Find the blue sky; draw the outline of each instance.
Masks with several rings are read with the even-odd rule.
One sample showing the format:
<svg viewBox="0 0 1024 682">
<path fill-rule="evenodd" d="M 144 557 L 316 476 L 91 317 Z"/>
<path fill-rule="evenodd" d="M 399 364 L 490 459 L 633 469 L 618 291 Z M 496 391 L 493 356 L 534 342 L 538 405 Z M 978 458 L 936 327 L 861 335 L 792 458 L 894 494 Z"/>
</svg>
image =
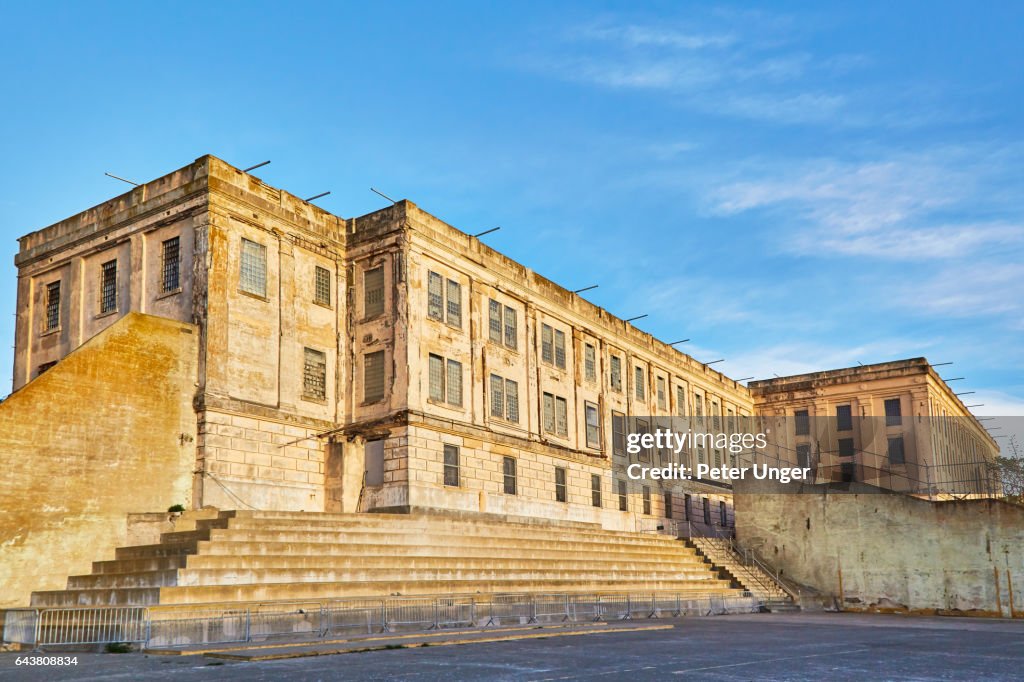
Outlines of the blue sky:
<svg viewBox="0 0 1024 682">
<path fill-rule="evenodd" d="M 403 197 L 469 233 L 502 225 L 484 241 L 569 288 L 600 284 L 585 297 L 624 318 L 647 313 L 636 325 L 667 341 L 691 337 L 685 348 L 699 360 L 727 359 L 717 367 L 733 377 L 761 377 L 917 356 L 956 363 L 944 371 L 987 414 L 1024 414 L 1024 35 L 1024 5 L 1007 3 L 774 3 L 759 5 L 659 3 L 326 3 L 22 3 L 0 2 L 2 165 L 0 169 L 0 298 L 14 311 L 16 238 L 125 191 L 104 172 L 147 181 L 211 152 L 241 167 L 272 159 L 260 177 L 299 195 L 333 192 L 316 203 L 344 217 L 362 214 L 384 205 L 369 186 Z M 2 317 L 0 365 L 9 378 L 14 315 Z"/>
</svg>

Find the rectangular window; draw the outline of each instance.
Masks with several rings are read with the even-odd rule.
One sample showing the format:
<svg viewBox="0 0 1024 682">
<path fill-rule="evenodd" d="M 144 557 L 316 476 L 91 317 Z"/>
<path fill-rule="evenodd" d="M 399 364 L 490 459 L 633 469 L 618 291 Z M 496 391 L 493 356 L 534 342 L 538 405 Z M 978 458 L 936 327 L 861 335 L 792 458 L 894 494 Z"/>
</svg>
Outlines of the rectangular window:
<svg viewBox="0 0 1024 682">
<path fill-rule="evenodd" d="M 566 358 L 565 333 L 559 330 L 554 330 L 554 356 L 555 366 L 560 369 L 566 369 Z"/>
<path fill-rule="evenodd" d="M 854 440 L 851 438 L 838 439 L 838 456 L 843 457 L 852 457 L 854 454 Z"/>
<path fill-rule="evenodd" d="M 669 519 L 673 519 L 673 506 L 672 493 L 667 491 L 664 495 L 665 518 Z"/>
<path fill-rule="evenodd" d="M 684 514 L 685 520 L 690 521 L 691 519 L 691 510 L 692 502 L 690 494 L 684 494 Z"/>
<path fill-rule="evenodd" d="M 618 455 L 626 455 L 626 419 L 625 414 L 616 411 L 612 411 L 611 415 L 612 419 L 612 434 L 613 438 L 612 443 L 613 454 Z"/>
<path fill-rule="evenodd" d="M 504 418 L 505 402 L 505 397 L 504 393 L 505 385 L 503 378 L 494 374 L 490 374 L 490 381 L 491 396 L 490 405 L 490 413 L 492 417 Z"/>
<path fill-rule="evenodd" d="M 703 498 L 703 518 L 705 525 L 710 526 L 711 524 L 711 514 L 710 499 L 706 497 Z"/>
<path fill-rule="evenodd" d="M 596 348 L 590 343 L 584 345 L 584 361 L 585 379 L 588 381 L 596 381 Z"/>
<path fill-rule="evenodd" d="M 682 417 L 686 415 L 686 394 L 685 387 L 677 386 L 676 389 L 676 415 Z"/>
<path fill-rule="evenodd" d="M 437 402 L 443 402 L 455 406 L 462 406 L 462 366 L 460 362 L 444 358 L 431 353 L 428 358 L 428 373 L 429 395 L 430 400 Z"/>
<path fill-rule="evenodd" d="M 504 306 L 504 342 L 507 347 L 514 350 L 517 349 L 517 340 L 518 336 L 517 317 L 516 310 L 508 306 Z"/>
<path fill-rule="evenodd" d="M 799 410 L 794 413 L 795 419 L 795 435 L 809 435 L 810 431 L 809 426 L 809 414 L 808 410 Z"/>
<path fill-rule="evenodd" d="M 646 378 L 644 369 L 639 366 L 635 366 L 635 377 L 634 381 L 635 385 L 635 391 L 636 399 L 640 401 L 645 401 L 645 388 Z"/>
<path fill-rule="evenodd" d="M 513 457 L 503 457 L 503 489 L 505 494 L 512 495 L 517 495 L 517 484 L 516 461 Z"/>
<path fill-rule="evenodd" d="M 667 399 L 666 382 L 664 378 L 659 376 L 656 380 L 657 392 L 657 400 L 658 408 L 663 410 L 667 409 Z"/>
<path fill-rule="evenodd" d="M 900 398 L 895 398 L 893 399 L 887 399 L 884 404 L 886 419 L 886 426 L 900 426 L 902 423 Z"/>
<path fill-rule="evenodd" d="M 505 386 L 506 408 L 506 417 L 508 421 L 515 423 L 519 423 L 519 407 L 518 382 L 511 380 L 505 380 Z"/>
<path fill-rule="evenodd" d="M 449 359 L 447 363 L 447 401 L 450 405 L 457 406 L 461 406 L 463 397 L 462 378 L 462 366 L 460 362 Z"/>
<path fill-rule="evenodd" d="M 443 320 L 443 279 L 440 274 L 430 271 L 428 274 L 428 317 L 439 321 Z"/>
<path fill-rule="evenodd" d="M 727 526 L 728 524 L 727 506 L 725 501 L 720 501 L 719 504 L 720 518 L 720 522 L 722 526 Z"/>
<path fill-rule="evenodd" d="M 46 331 L 57 329 L 60 323 L 60 311 L 61 283 L 60 280 L 47 284 L 46 303 Z"/>
<path fill-rule="evenodd" d="M 853 429 L 852 418 L 852 412 L 851 405 L 840 405 L 836 407 L 837 431 L 849 431 Z"/>
<path fill-rule="evenodd" d="M 457 446 L 445 444 L 444 447 L 444 485 L 448 487 L 459 487 L 460 483 L 460 472 L 459 449 Z"/>
<path fill-rule="evenodd" d="M 546 324 L 542 324 L 541 335 L 541 356 L 542 362 L 549 364 L 553 364 L 554 359 L 553 342 L 553 328 Z"/>
<path fill-rule="evenodd" d="M 315 279 L 314 302 L 321 305 L 327 306 L 331 306 L 331 274 L 329 270 L 319 266 L 315 266 Z"/>
<path fill-rule="evenodd" d="M 618 392 L 622 392 L 622 365 L 621 358 L 615 354 L 610 357 L 610 385 L 612 390 Z"/>
<path fill-rule="evenodd" d="M 569 405 L 564 398 L 559 398 L 555 397 L 555 433 L 564 438 L 569 437 Z"/>
<path fill-rule="evenodd" d="M 617 481 L 618 493 L 618 500 L 619 510 L 624 512 L 628 511 L 628 503 L 627 486 L 626 481 L 622 480 Z"/>
<path fill-rule="evenodd" d="M 602 505 L 601 477 L 597 474 L 592 474 L 591 478 L 592 496 L 592 506 L 600 508 Z"/>
<path fill-rule="evenodd" d="M 502 317 L 502 305 L 494 299 L 489 299 L 489 335 L 490 341 L 497 343 L 502 343 L 502 328 L 503 324 Z"/>
<path fill-rule="evenodd" d="M 303 397 L 320 401 L 326 400 L 326 376 L 327 368 L 326 353 L 308 348 L 304 348 Z"/>
<path fill-rule="evenodd" d="M 244 292 L 265 298 L 267 294 L 267 267 L 266 246 L 246 239 L 242 237 L 240 267 L 240 289 Z"/>
<path fill-rule="evenodd" d="M 555 429 L 554 406 L 554 396 L 549 393 L 543 393 L 543 411 L 544 431 L 547 433 L 554 433 Z"/>
<path fill-rule="evenodd" d="M 452 280 L 448 280 L 447 285 L 447 324 L 461 328 L 461 323 L 462 319 L 461 314 L 461 285 L 457 282 Z"/>
<path fill-rule="evenodd" d="M 797 466 L 801 468 L 806 468 L 810 466 L 810 444 L 801 444 L 796 446 Z"/>
<path fill-rule="evenodd" d="M 364 317 L 369 318 L 381 315 L 384 311 L 384 266 L 378 266 L 364 272 Z"/>
<path fill-rule="evenodd" d="M 556 467 L 555 470 L 555 491 L 556 501 L 565 503 L 567 500 L 566 468 Z"/>
<path fill-rule="evenodd" d="M 585 406 L 586 438 L 587 446 L 596 449 L 601 449 L 601 434 L 600 415 L 598 405 L 586 401 Z"/>
<path fill-rule="evenodd" d="M 384 398 L 385 376 L 384 355 L 384 351 L 379 351 L 364 355 L 364 402 L 369 403 L 378 402 Z"/>
<path fill-rule="evenodd" d="M 903 437 L 895 437 L 891 438 L 888 438 L 888 455 L 889 463 L 894 465 L 899 464 L 905 464 L 905 459 L 904 442 Z"/>
<path fill-rule="evenodd" d="M 180 240 L 177 236 L 162 242 L 161 259 L 161 292 L 166 293 L 176 291 L 180 288 Z"/>
<path fill-rule="evenodd" d="M 100 313 L 105 313 L 115 311 L 117 307 L 117 260 L 112 260 L 102 264 L 101 269 L 100 304 Z"/>
<path fill-rule="evenodd" d="M 636 422 L 636 434 L 645 434 L 650 433 L 650 425 L 647 420 L 637 419 Z M 638 454 L 640 461 L 650 461 L 650 452 L 648 448 L 642 447 Z"/>
<path fill-rule="evenodd" d="M 646 485 L 642 487 L 642 509 L 644 515 L 651 515 L 651 492 L 650 487 Z"/>
</svg>

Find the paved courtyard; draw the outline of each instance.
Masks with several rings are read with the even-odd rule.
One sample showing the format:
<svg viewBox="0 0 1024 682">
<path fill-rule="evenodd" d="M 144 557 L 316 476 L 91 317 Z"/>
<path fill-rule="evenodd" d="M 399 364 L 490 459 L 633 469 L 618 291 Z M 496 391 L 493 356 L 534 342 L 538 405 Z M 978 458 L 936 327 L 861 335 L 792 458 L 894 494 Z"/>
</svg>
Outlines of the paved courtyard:
<svg viewBox="0 0 1024 682">
<path fill-rule="evenodd" d="M 1014 680 L 1024 679 L 1024 621 L 1012 621 L 841 614 L 752 614 L 671 621 L 671 629 L 392 650 L 258 662 L 235 662 L 197 656 L 147 656 L 140 654 L 78 654 L 77 668 L 15 666 L 17 654 L 0 654 L 0 679 L 33 680 L 234 680 L 250 682 L 261 680 L 407 680 L 418 682 L 449 680 L 647 680 L 660 679 L 747 680 Z"/>
</svg>

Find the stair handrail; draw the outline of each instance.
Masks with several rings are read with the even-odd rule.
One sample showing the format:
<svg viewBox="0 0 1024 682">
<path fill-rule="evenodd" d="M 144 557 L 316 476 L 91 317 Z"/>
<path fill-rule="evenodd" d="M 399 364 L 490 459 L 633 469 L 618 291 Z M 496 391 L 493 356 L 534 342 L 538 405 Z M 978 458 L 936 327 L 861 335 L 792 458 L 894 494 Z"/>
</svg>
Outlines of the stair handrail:
<svg viewBox="0 0 1024 682">
<path fill-rule="evenodd" d="M 748 565 L 752 565 L 757 567 L 773 580 L 777 585 L 793 599 L 799 600 L 801 596 L 801 591 L 799 587 L 790 583 L 782 577 L 779 571 L 769 566 L 759 558 L 753 550 L 744 548 L 740 548 L 733 538 L 729 539 L 730 544 L 734 549 L 742 551 L 742 555 L 750 562 Z"/>
</svg>

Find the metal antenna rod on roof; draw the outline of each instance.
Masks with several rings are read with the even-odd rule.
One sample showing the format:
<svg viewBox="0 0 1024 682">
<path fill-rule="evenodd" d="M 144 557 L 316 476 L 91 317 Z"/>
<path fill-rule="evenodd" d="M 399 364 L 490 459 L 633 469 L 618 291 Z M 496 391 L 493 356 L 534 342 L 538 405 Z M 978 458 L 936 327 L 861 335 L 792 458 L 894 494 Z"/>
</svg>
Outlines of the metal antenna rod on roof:
<svg viewBox="0 0 1024 682">
<path fill-rule="evenodd" d="M 262 162 L 244 169 L 240 172 L 246 173 L 271 163 L 271 160 L 266 161 Z"/>
<path fill-rule="evenodd" d="M 397 201 L 388 196 L 382 192 L 372 187 L 371 186 L 370 190 L 375 193 L 391 202 L 393 204 L 397 204 Z"/>
<path fill-rule="evenodd" d="M 487 234 L 495 232 L 502 228 L 498 226 L 473 235 L 474 238 L 478 238 Z"/>
<path fill-rule="evenodd" d="M 666 345 L 673 346 L 688 342 L 692 339 L 686 338 L 688 339 L 685 339 L 669 343 Z"/>
<path fill-rule="evenodd" d="M 647 317 L 648 317 L 648 314 L 644 314 L 642 315 L 636 316 L 625 320 L 623 321 L 628 323 L 633 321 Z"/>
<path fill-rule="evenodd" d="M 716 364 L 724 361 L 724 359 L 718 359 L 716 360 L 704 363 L 707 366 L 714 364 Z"/>
<path fill-rule="evenodd" d="M 328 195 L 332 193 L 330 191 L 326 191 L 326 192 L 321 193 L 308 198 L 304 200 L 304 201 L 308 203 L 314 200 Z"/>
<path fill-rule="evenodd" d="M 104 175 L 121 181 L 132 185 L 137 187 L 141 184 L 118 176 L 107 172 L 105 172 Z"/>
<path fill-rule="evenodd" d="M 595 284 L 596 285 L 591 285 L 586 287 L 575 290 L 571 293 L 576 294 L 577 294 L 594 289 L 598 288 L 600 286 Z"/>
</svg>

